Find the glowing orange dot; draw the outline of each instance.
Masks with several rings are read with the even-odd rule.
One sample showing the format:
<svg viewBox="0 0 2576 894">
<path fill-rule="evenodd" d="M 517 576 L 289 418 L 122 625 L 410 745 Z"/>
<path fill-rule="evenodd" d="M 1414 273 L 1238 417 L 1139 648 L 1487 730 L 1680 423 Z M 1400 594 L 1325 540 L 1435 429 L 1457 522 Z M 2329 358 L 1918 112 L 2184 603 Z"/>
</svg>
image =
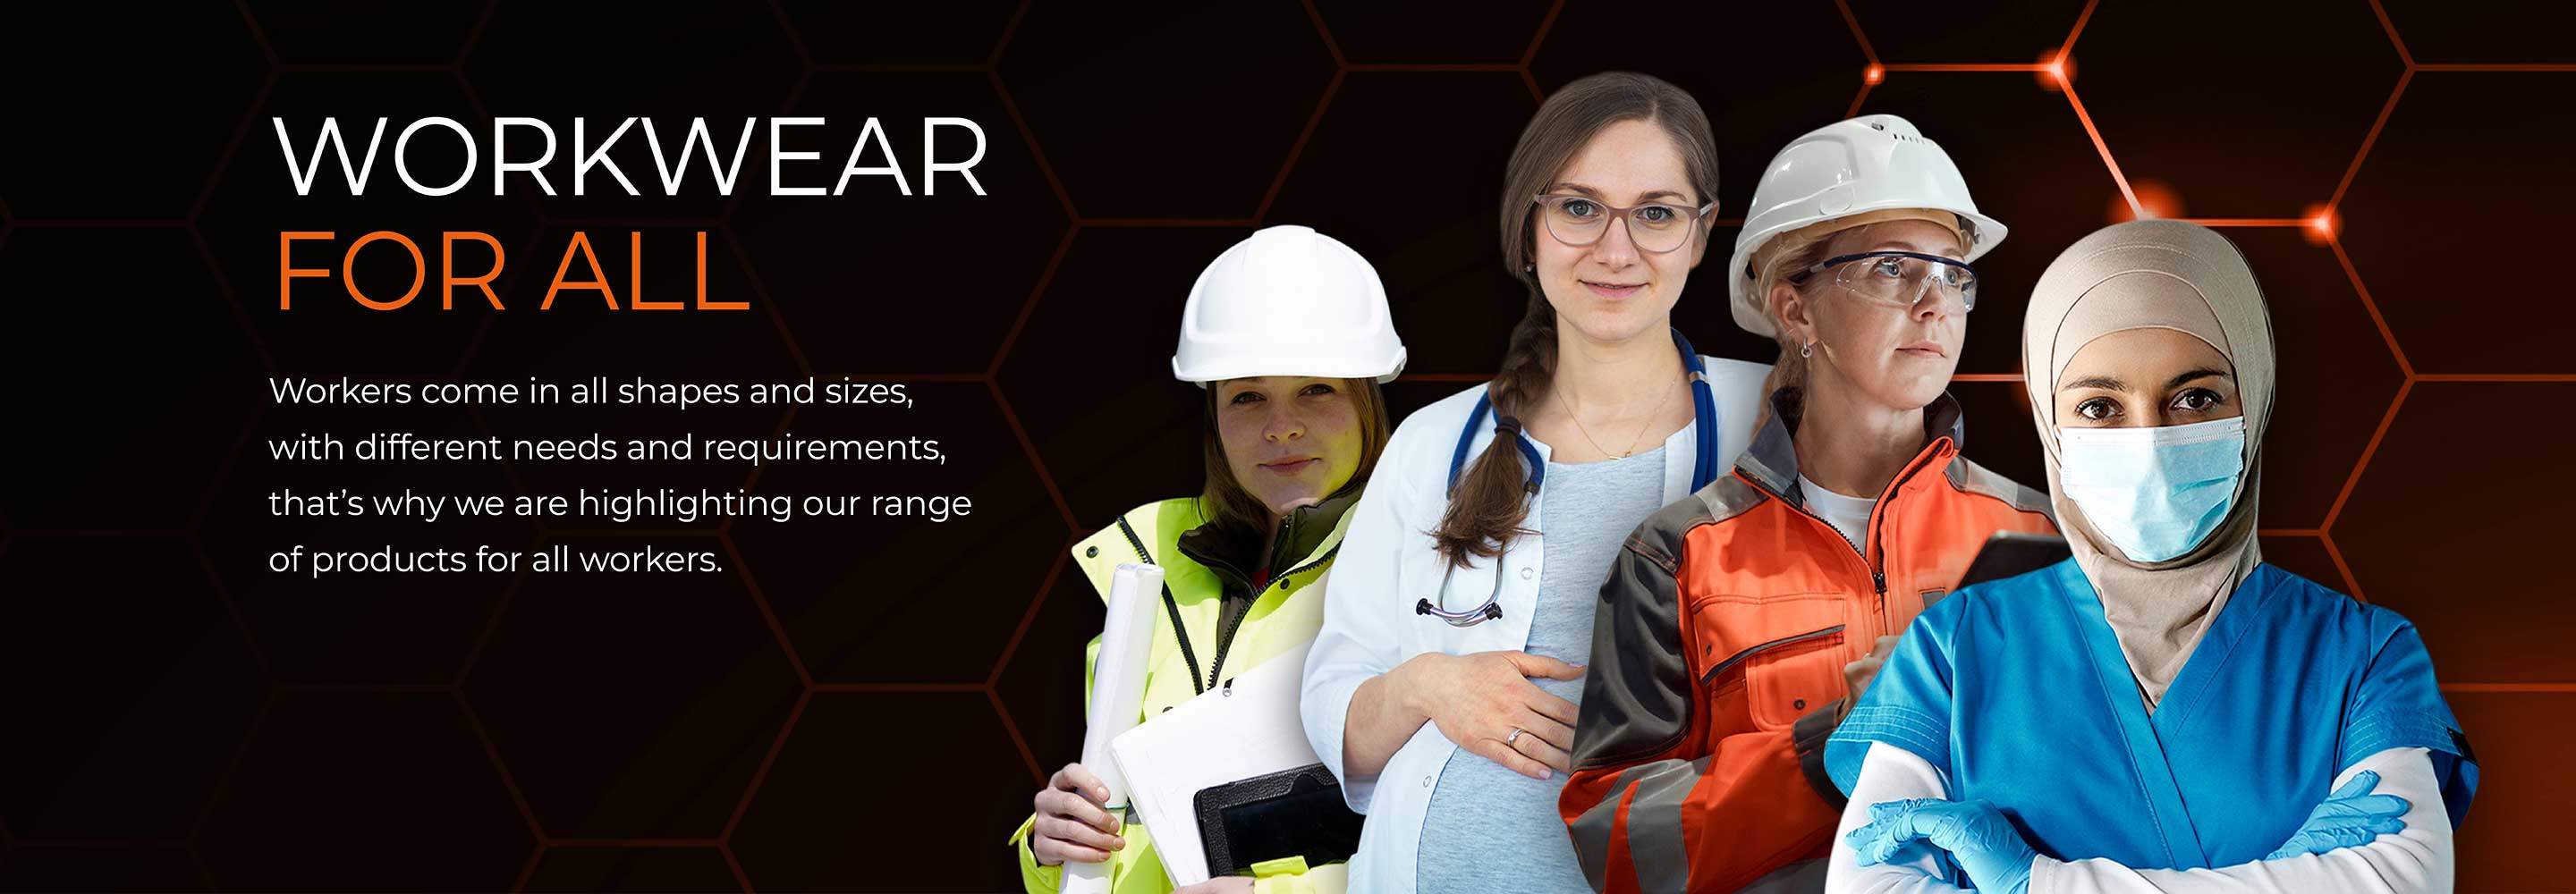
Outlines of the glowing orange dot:
<svg viewBox="0 0 2576 894">
<path fill-rule="evenodd" d="M 1876 85 L 1882 82 L 1885 70 L 1879 65 L 1873 64 L 1865 68 L 1864 77 L 1865 84 Z"/>
<path fill-rule="evenodd" d="M 2073 60 L 2059 49 L 2053 48 L 2039 56 L 2035 69 L 2035 78 L 2043 89 L 2053 93 L 2062 90 L 2076 77 L 2076 66 Z"/>
<path fill-rule="evenodd" d="M 2303 237 L 2312 245 L 2323 245 L 2335 238 L 2339 227 L 2338 215 L 2330 208 L 2322 204 L 2312 204 L 2303 211 L 2302 217 L 2305 223 L 2301 228 Z"/>
</svg>

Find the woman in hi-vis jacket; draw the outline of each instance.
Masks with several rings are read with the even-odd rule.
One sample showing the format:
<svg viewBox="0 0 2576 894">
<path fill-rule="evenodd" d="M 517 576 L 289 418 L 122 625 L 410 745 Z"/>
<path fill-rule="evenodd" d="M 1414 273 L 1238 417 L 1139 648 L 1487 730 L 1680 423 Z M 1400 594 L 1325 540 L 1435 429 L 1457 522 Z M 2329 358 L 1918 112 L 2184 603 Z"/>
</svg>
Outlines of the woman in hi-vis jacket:
<svg viewBox="0 0 2576 894">
<path fill-rule="evenodd" d="M 1397 376 L 1405 359 L 1379 278 L 1363 257 L 1337 241 L 1302 226 L 1275 226 L 1257 232 L 1221 255 L 1199 279 L 1186 305 L 1173 372 L 1205 390 L 1204 489 L 1200 495 L 1146 503 L 1073 547 L 1073 560 L 1106 599 L 1117 564 L 1140 561 L 1164 568 L 1163 607 L 1156 615 L 1142 705 L 1144 717 L 1156 716 L 1235 674 L 1312 639 L 1320 623 L 1322 597 L 1307 591 L 1333 565 L 1352 507 L 1386 443 L 1388 422 L 1378 385 Z M 1090 768 L 1071 763 L 1034 797 L 1035 815 L 1011 837 L 1027 891 L 1044 894 L 1060 889 L 1064 861 L 1112 862 L 1115 894 L 1161 894 L 1172 889 L 1148 834 L 1101 809 L 1107 794 Z M 1343 866 L 1256 866 L 1257 879 L 1228 875 L 1188 888 L 1189 893 L 1333 894 L 1343 889 Z M 1095 637 L 1086 659 L 1086 688 L 1101 644 Z"/>
<path fill-rule="evenodd" d="M 1791 142 L 1765 171 L 1728 272 L 1738 324 L 1781 341 L 1768 418 L 1731 474 L 1658 512 L 1630 536 L 1600 593 L 1593 653 L 1561 814 L 1594 887 L 1610 892 L 1816 891 L 1842 799 L 1821 766 L 1820 748 L 1905 625 L 1953 587 L 1993 532 L 2053 532 L 2045 498 L 1961 457 L 1964 426 L 1958 403 L 1946 393 L 1978 294 L 1971 261 L 2003 239 L 2003 225 L 1978 212 L 1948 155 L 1901 117 L 1877 114 L 1830 124 Z"/>
</svg>

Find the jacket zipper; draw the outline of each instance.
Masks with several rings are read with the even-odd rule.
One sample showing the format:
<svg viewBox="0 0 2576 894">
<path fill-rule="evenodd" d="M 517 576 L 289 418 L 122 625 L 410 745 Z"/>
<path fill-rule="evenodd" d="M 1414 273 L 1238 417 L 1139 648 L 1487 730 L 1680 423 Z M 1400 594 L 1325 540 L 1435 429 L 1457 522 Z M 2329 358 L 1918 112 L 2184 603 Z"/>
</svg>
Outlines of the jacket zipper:
<svg viewBox="0 0 2576 894">
<path fill-rule="evenodd" d="M 1244 611 L 1235 615 L 1232 621 L 1221 631 L 1209 671 L 1206 687 L 1213 688 L 1218 685 L 1223 663 L 1234 637 L 1252 608 L 1248 604 Z M 1285 591 L 1288 581 L 1295 575 L 1310 570 L 1330 561 L 1341 544 L 1337 543 L 1317 559 L 1272 577 L 1263 589 L 1276 588 Z M 1294 541 L 1293 528 L 1296 518 L 1293 514 L 1283 522 L 1282 534 L 1273 549 Z M 1257 590 L 1251 597 L 1256 601 L 1259 595 Z"/>
<path fill-rule="evenodd" d="M 1847 625 L 1836 625 L 1829 628 L 1774 640 L 1754 646 L 1739 652 L 1713 667 L 1701 677 L 1700 681 L 1703 686 L 1712 681 L 1728 669 L 1761 653 L 1783 647 L 1840 633 L 1846 629 Z"/>
</svg>

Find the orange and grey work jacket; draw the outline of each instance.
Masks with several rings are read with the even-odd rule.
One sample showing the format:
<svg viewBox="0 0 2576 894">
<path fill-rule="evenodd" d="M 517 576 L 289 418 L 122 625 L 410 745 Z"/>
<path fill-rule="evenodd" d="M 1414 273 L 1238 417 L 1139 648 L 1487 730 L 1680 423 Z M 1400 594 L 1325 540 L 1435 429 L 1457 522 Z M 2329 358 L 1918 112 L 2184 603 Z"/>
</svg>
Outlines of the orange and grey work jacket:
<svg viewBox="0 0 2576 894">
<path fill-rule="evenodd" d="M 1603 587 L 1573 750 L 1573 772 L 1559 799 L 1578 857 L 1596 891 L 1653 893 L 1818 889 L 1843 798 L 1823 770 L 1821 748 L 1843 713 L 1844 664 L 1863 658 L 1878 636 L 1898 634 L 1930 603 L 1954 588 L 1979 547 L 1996 531 L 2055 533 L 2046 496 L 1960 458 L 1961 423 L 1958 403 L 1946 394 L 1925 411 L 1928 443 L 1879 495 L 1860 549 L 1803 506 L 1793 443 L 1799 394 L 1787 388 L 1774 398 L 1774 413 L 1734 471 L 1651 516 L 1628 540 Z"/>
</svg>

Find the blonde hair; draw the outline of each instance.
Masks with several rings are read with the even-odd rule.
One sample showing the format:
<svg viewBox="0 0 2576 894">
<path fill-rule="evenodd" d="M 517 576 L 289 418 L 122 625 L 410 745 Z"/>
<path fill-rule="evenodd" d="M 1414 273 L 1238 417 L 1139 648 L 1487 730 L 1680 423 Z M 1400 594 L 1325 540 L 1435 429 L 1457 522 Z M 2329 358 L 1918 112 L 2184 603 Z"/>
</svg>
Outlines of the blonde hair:
<svg viewBox="0 0 2576 894">
<path fill-rule="evenodd" d="M 1802 388 L 1807 382 L 1808 362 L 1797 334 L 1773 311 L 1769 296 L 1776 285 L 1823 260 L 1833 237 L 1881 223 L 1902 220 L 1920 220 L 1948 226 L 1957 232 L 1962 250 L 1973 244 L 1964 222 L 1951 212 L 1904 208 L 1876 210 L 1822 221 L 1772 237 L 1757 249 L 1750 265 L 1754 289 L 1765 315 L 1772 320 L 1781 354 L 1763 383 L 1761 411 L 1755 417 L 1756 430 L 1767 423 L 1774 393 L 1784 388 Z"/>
</svg>

